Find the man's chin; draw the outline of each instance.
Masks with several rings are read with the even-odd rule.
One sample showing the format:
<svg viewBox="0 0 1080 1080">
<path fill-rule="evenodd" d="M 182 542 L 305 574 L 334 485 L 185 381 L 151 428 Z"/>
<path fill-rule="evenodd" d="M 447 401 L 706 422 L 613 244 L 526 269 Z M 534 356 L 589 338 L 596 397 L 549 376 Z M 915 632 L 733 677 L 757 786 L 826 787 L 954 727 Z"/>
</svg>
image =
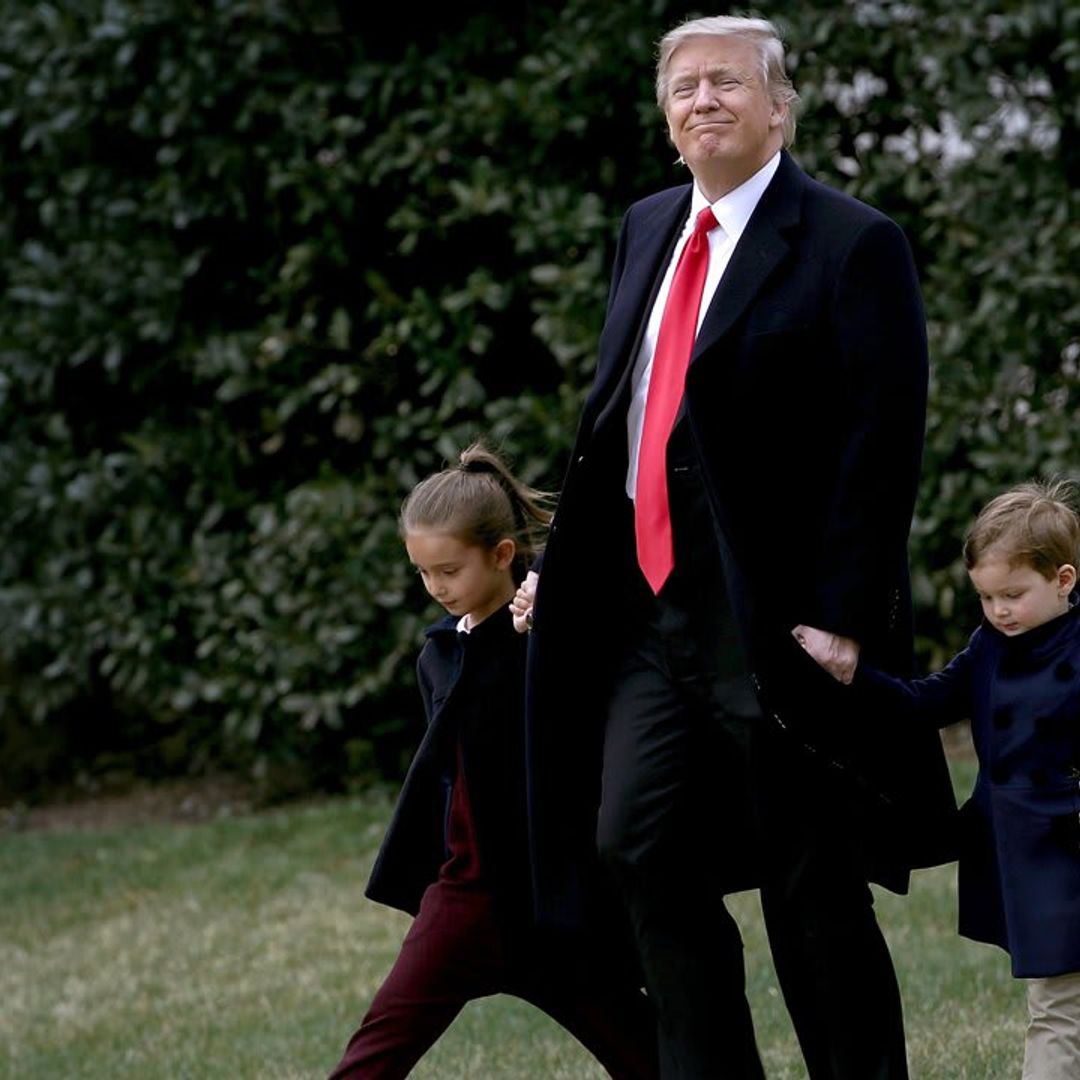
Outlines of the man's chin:
<svg viewBox="0 0 1080 1080">
<path fill-rule="evenodd" d="M 729 156 L 726 140 L 719 137 L 713 137 L 700 140 L 691 157 L 685 160 L 692 168 L 694 164 L 702 165 L 724 159 Z"/>
</svg>

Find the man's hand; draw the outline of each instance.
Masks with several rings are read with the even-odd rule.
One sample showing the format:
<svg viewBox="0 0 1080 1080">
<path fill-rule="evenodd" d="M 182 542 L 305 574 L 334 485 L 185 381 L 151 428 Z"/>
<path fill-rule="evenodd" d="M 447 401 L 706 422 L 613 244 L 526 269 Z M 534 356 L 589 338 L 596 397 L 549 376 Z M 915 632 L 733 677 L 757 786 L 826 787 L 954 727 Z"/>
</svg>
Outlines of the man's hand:
<svg viewBox="0 0 1080 1080">
<path fill-rule="evenodd" d="M 792 629 L 792 634 L 805 651 L 823 668 L 841 683 L 848 684 L 852 681 L 858 661 L 859 649 L 858 643 L 852 639 L 801 624 Z"/>
<path fill-rule="evenodd" d="M 513 619 L 514 628 L 519 634 L 531 629 L 532 610 L 538 578 L 538 574 L 533 571 L 528 571 L 525 579 L 521 584 L 509 606 Z"/>
</svg>

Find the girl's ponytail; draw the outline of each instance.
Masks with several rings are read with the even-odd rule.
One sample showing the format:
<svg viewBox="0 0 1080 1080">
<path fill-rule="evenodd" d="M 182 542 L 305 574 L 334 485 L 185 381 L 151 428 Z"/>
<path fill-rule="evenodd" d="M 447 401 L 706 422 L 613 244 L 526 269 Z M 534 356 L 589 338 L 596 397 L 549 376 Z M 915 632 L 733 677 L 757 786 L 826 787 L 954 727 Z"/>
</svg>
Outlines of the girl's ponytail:
<svg viewBox="0 0 1080 1080">
<path fill-rule="evenodd" d="M 400 527 L 403 533 L 425 529 L 453 533 L 467 542 L 490 548 L 506 537 L 514 538 L 517 548 L 513 569 L 515 578 L 520 581 L 541 547 L 551 513 L 547 507 L 553 497 L 523 483 L 510 470 L 502 458 L 478 441 L 461 452 L 457 465 L 427 478 L 416 487 L 402 505 Z"/>
</svg>

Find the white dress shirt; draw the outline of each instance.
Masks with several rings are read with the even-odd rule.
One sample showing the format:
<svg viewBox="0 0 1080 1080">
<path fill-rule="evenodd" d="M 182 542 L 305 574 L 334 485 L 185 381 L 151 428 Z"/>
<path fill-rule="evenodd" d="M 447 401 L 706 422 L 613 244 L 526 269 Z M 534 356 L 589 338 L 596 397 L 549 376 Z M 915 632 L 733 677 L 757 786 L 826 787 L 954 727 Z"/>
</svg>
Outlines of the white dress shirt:
<svg viewBox="0 0 1080 1080">
<path fill-rule="evenodd" d="M 631 499 L 635 495 L 642 428 L 655 348 L 664 309 L 680 255 L 693 231 L 697 216 L 709 203 L 695 182 L 689 213 L 666 270 L 649 317 L 632 373 L 631 396 L 627 419 L 629 463 L 626 480 L 626 492 Z M 761 197 L 779 166 L 779 151 L 757 172 L 738 187 L 711 204 L 718 226 L 708 233 L 709 261 L 698 317 L 697 332 L 703 320 L 737 243 Z"/>
</svg>

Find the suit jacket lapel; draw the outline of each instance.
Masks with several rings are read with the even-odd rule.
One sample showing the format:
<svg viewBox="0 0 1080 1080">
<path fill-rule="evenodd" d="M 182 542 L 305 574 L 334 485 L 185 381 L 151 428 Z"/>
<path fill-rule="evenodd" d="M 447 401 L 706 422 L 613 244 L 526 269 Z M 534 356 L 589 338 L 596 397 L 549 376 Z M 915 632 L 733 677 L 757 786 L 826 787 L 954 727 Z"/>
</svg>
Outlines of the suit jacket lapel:
<svg viewBox="0 0 1080 1080">
<path fill-rule="evenodd" d="M 691 362 L 715 345 L 728 331 L 759 292 L 765 281 L 788 252 L 790 245 L 784 233 L 799 222 L 802 173 L 785 151 L 779 169 L 755 209 L 734 251 L 697 336 Z"/>
<path fill-rule="evenodd" d="M 605 322 L 595 384 L 587 401 L 583 420 L 588 430 L 594 430 L 621 398 L 621 388 L 629 376 L 660 282 L 689 209 L 692 187 L 688 185 L 662 193 L 641 213 L 626 236 L 625 267 Z M 791 246 L 783 233 L 798 223 L 804 175 L 785 150 L 778 171 L 763 195 L 735 249 L 698 334 L 691 363 L 723 337 L 747 307 Z"/>
<path fill-rule="evenodd" d="M 691 186 L 672 190 L 641 213 L 641 220 L 634 223 L 633 232 L 625 237 L 626 250 L 625 267 L 606 320 L 596 382 L 589 401 L 598 424 L 620 396 L 620 388 L 631 372 L 657 291 L 690 205 Z"/>
</svg>

